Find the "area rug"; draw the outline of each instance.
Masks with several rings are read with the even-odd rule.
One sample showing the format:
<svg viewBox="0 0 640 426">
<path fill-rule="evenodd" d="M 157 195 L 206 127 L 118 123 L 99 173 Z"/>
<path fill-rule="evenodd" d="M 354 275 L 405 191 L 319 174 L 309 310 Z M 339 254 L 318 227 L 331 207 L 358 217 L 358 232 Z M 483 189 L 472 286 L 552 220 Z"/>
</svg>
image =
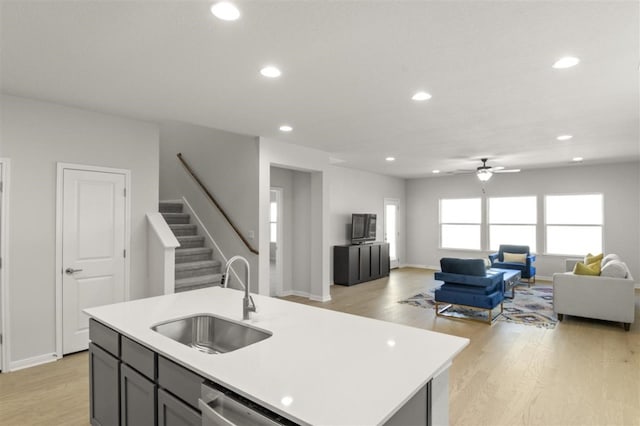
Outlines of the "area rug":
<svg viewBox="0 0 640 426">
<path fill-rule="evenodd" d="M 493 314 L 496 321 L 503 321 L 546 328 L 556 328 L 557 318 L 553 311 L 553 288 L 548 285 L 535 284 L 531 288 L 521 284 L 515 287 L 515 299 L 504 299 L 504 312 L 499 315 L 500 307 L 493 309 Z M 398 302 L 399 303 L 417 307 L 435 309 L 434 294 L 435 288 Z M 486 319 L 486 311 L 480 311 L 460 306 L 453 306 L 447 310 L 447 315 L 461 318 Z"/>
</svg>

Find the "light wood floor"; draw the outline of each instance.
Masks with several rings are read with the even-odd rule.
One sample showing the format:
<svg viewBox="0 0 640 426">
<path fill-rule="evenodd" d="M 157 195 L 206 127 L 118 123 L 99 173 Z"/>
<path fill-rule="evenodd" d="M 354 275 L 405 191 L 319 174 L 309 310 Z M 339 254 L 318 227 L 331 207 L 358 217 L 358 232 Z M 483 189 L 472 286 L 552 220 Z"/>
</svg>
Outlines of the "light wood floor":
<svg viewBox="0 0 640 426">
<path fill-rule="evenodd" d="M 624 332 L 621 325 L 598 321 L 568 317 L 553 330 L 500 322 L 491 325 L 436 317 L 433 310 L 413 307 L 396 302 L 435 285 L 432 272 L 408 268 L 392 271 L 391 277 L 350 287 L 332 286 L 332 302 L 321 303 L 291 296 L 285 299 L 315 306 L 471 338 L 471 343 L 453 362 L 450 379 L 450 421 L 455 425 L 640 425 L 640 295 L 636 291 L 636 320 L 629 332 Z M 57 362 L 11 373 L 0 375 L 0 425 L 88 425 L 87 353 L 81 353 L 66 357 Z"/>
</svg>

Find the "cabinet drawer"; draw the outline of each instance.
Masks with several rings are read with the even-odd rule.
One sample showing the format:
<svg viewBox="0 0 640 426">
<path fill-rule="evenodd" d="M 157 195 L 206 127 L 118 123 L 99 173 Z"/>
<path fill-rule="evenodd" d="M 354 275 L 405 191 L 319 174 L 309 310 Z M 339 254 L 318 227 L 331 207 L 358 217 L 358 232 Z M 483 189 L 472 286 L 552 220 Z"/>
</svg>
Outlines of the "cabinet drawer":
<svg viewBox="0 0 640 426">
<path fill-rule="evenodd" d="M 90 318 L 89 331 L 89 337 L 91 341 L 116 357 L 120 357 L 119 344 L 119 336 L 116 331 Z"/>
<path fill-rule="evenodd" d="M 194 408 L 198 408 L 198 401 L 201 391 L 201 385 L 204 381 L 204 378 L 165 358 L 158 356 L 158 382 L 159 386 L 167 390 L 189 404 Z"/>
<path fill-rule="evenodd" d="M 155 381 L 156 361 L 156 354 L 149 349 L 139 344 L 124 336 L 121 336 L 121 360 L 150 379 Z"/>
<path fill-rule="evenodd" d="M 170 393 L 160 388 L 157 393 L 157 399 L 158 413 L 157 417 L 158 421 L 158 426 L 173 426 L 177 425 L 186 426 L 201 426 L 202 420 L 199 412 L 194 409 L 190 406 L 171 395 Z"/>
</svg>

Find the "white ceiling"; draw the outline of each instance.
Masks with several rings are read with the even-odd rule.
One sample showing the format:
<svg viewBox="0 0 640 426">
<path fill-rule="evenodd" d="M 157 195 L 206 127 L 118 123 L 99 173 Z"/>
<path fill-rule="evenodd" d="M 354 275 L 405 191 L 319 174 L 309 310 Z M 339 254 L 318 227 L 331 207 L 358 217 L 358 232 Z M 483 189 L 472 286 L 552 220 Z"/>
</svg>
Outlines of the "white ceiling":
<svg viewBox="0 0 640 426">
<path fill-rule="evenodd" d="M 1 2 L 1 88 L 5 93 L 154 121 L 177 120 L 245 134 L 268 137 L 327 151 L 346 166 L 402 177 L 430 176 L 432 169 L 449 170 L 476 168 L 481 157 L 490 157 L 489 164 L 526 169 L 568 164 L 573 156 L 584 156 L 584 164 L 640 159 L 639 125 L 640 5 L 637 1 L 507 1 L 253 1 L 236 1 L 243 16 L 236 22 L 219 21 L 208 12 L 211 2 L 155 1 L 57 2 Z M 551 69 L 552 62 L 566 54 L 581 58 L 579 66 L 564 70 Z M 267 63 L 279 66 L 284 74 L 277 80 L 264 79 L 258 70 Z M 410 96 L 422 89 L 434 95 L 428 102 L 415 103 Z M 282 134 L 277 128 L 286 122 L 295 128 L 290 134 Z M 570 142 L 558 142 L 555 136 L 567 133 L 575 135 Z M 398 158 L 393 164 L 383 161 L 388 155 Z"/>
</svg>

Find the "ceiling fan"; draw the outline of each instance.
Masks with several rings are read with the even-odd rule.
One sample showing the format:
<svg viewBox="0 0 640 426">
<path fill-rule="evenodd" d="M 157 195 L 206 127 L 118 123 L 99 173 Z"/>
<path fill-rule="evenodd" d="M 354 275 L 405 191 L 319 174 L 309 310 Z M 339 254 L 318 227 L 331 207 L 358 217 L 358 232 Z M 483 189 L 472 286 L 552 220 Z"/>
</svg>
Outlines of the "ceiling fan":
<svg viewBox="0 0 640 426">
<path fill-rule="evenodd" d="M 482 158 L 481 160 L 483 164 L 476 169 L 476 175 L 480 181 L 485 182 L 489 180 L 492 177 L 493 173 L 511 173 L 520 172 L 520 169 L 506 169 L 502 166 L 491 167 L 486 164 L 488 160 L 487 158 Z"/>
<path fill-rule="evenodd" d="M 475 169 L 460 169 L 453 171 L 443 173 L 448 175 L 455 174 L 468 174 L 475 173 L 479 180 L 483 182 L 487 181 L 492 177 L 494 173 L 513 173 L 520 172 L 520 169 L 507 169 L 503 166 L 490 166 L 485 163 L 490 159 L 486 158 L 479 159 L 483 164 Z"/>
</svg>

